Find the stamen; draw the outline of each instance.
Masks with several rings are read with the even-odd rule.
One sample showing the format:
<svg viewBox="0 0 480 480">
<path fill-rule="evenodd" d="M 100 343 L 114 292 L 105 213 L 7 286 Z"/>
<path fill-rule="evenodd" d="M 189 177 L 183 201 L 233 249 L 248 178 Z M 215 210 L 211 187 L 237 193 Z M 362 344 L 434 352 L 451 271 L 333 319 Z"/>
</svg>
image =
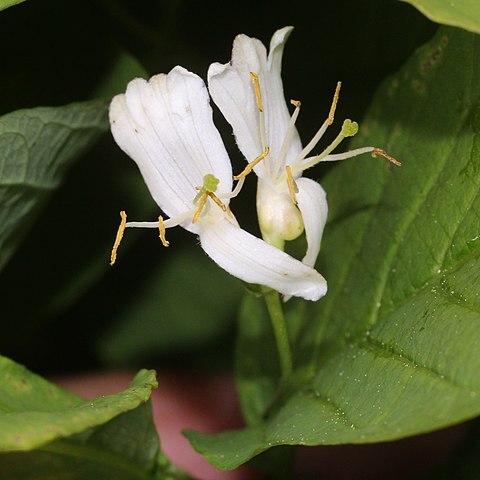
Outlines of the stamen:
<svg viewBox="0 0 480 480">
<path fill-rule="evenodd" d="M 257 74 L 253 72 L 250 72 L 250 74 L 254 89 L 255 93 L 257 107 L 259 111 L 259 112 L 263 112 L 263 108 L 261 91 L 260 87 L 259 78 Z"/>
<path fill-rule="evenodd" d="M 159 232 L 159 236 L 163 246 L 166 247 L 170 246 L 169 245 L 169 242 L 167 241 L 165 236 L 166 230 L 165 223 L 164 225 L 163 217 L 160 215 L 158 218 L 158 224 Z"/>
<path fill-rule="evenodd" d="M 260 82 L 258 74 L 250 71 L 250 76 L 252 81 L 258 113 L 258 124 L 261 144 L 263 149 L 266 149 L 268 145 L 267 134 L 265 122 L 265 116 L 263 108 L 262 97 Z M 267 159 L 264 164 L 264 167 L 266 171 L 266 174 L 270 175 L 271 167 L 269 159 Z"/>
<path fill-rule="evenodd" d="M 212 192 L 208 192 L 208 195 L 216 204 L 218 206 L 225 212 L 227 211 L 227 208 L 225 204 Z"/>
<path fill-rule="evenodd" d="M 232 192 L 230 193 L 219 194 L 218 198 L 223 199 L 230 199 L 236 197 L 240 192 L 243 186 L 245 181 L 245 177 L 243 177 L 238 180 L 236 185 Z"/>
<path fill-rule="evenodd" d="M 192 209 L 193 210 L 183 212 L 176 216 L 163 221 L 164 226 L 166 229 L 175 227 L 179 225 L 185 221 L 193 216 L 196 210 Z M 154 222 L 144 222 L 146 221 L 138 222 L 127 222 L 125 226 L 127 228 L 152 228 L 159 229 L 159 224 L 158 220 Z"/>
<path fill-rule="evenodd" d="M 334 120 L 334 116 L 339 97 L 341 86 L 341 82 L 337 82 L 336 88 L 330 109 L 329 114 L 327 118 L 316 133 L 312 139 L 303 149 L 300 153 L 291 163 L 292 169 L 296 173 L 305 169 L 300 164 L 315 147 L 322 137 L 327 130 L 328 126 L 332 124 Z"/>
<path fill-rule="evenodd" d="M 290 196 L 294 205 L 298 205 L 297 199 L 295 194 L 298 193 L 298 188 L 292 174 L 290 165 L 287 165 L 286 168 L 287 178 L 287 182 L 289 190 Z"/>
<path fill-rule="evenodd" d="M 339 97 L 340 90 L 342 85 L 340 81 L 337 84 L 333 99 L 329 113 L 328 117 L 326 121 L 327 124 L 330 125 L 334 122 L 334 116 L 336 109 Z"/>
<path fill-rule="evenodd" d="M 200 217 L 201 214 L 204 208 L 206 202 L 209 196 L 209 192 L 205 191 L 204 192 L 198 201 L 198 207 L 193 217 L 192 223 L 196 223 Z"/>
<path fill-rule="evenodd" d="M 125 229 L 127 217 L 125 210 L 120 212 L 121 220 L 120 225 L 119 225 L 114 243 L 112 250 L 111 255 L 110 265 L 113 266 L 116 260 L 117 255 L 117 251 L 123 237 L 123 236 Z"/>
<path fill-rule="evenodd" d="M 273 177 L 277 177 L 283 165 L 290 143 L 290 141 L 295 130 L 295 124 L 299 114 L 301 105 L 301 102 L 297 100 L 290 100 L 290 103 L 296 107 L 290 119 L 283 141 L 276 161 L 274 170 Z"/>
<path fill-rule="evenodd" d="M 371 155 L 374 159 L 375 158 L 379 155 L 385 158 L 392 163 L 397 166 L 401 166 L 401 162 L 398 161 L 386 152 L 384 150 L 377 148 L 376 148 L 372 151 Z"/>
<path fill-rule="evenodd" d="M 255 166 L 268 156 L 269 152 L 269 148 L 270 147 L 266 146 L 264 152 L 247 165 L 247 167 L 238 175 L 234 176 L 234 180 L 239 180 L 242 178 L 246 177 L 252 171 Z"/>
</svg>

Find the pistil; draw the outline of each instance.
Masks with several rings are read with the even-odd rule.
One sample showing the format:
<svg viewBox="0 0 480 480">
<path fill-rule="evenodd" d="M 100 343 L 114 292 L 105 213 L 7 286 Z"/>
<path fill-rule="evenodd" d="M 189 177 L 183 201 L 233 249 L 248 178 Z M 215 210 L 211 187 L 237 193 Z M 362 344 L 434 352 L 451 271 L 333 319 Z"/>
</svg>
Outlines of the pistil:
<svg viewBox="0 0 480 480">
<path fill-rule="evenodd" d="M 300 164 L 315 147 L 320 140 L 323 136 L 327 129 L 329 125 L 333 124 L 335 112 L 337 107 L 341 85 L 341 82 L 337 82 L 336 87 L 327 119 L 323 123 L 319 129 L 311 140 L 303 149 L 300 153 L 292 162 L 292 170 L 296 173 L 303 170 L 303 168 L 299 168 Z"/>
<path fill-rule="evenodd" d="M 350 120 L 351 119 L 346 119 L 343 124 L 341 131 L 330 145 L 320 154 L 301 163 L 298 171 L 303 171 L 307 169 L 312 167 L 320 162 L 332 152 L 345 138 L 354 136 L 358 131 L 358 123 Z M 294 170 L 294 174 L 298 172 Z"/>
</svg>

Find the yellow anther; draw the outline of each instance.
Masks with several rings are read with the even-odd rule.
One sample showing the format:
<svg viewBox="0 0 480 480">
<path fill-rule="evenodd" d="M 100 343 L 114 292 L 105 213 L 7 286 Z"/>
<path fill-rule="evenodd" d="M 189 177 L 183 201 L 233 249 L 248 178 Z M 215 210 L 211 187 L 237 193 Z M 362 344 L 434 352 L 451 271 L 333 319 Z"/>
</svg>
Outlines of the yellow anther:
<svg viewBox="0 0 480 480">
<path fill-rule="evenodd" d="M 198 192 L 198 193 L 193 201 L 194 204 L 197 205 L 197 209 L 192 219 L 192 223 L 196 223 L 199 219 L 207 201 L 209 197 L 213 200 L 215 204 L 225 212 L 227 212 L 227 207 L 214 193 L 217 189 L 219 181 L 216 177 L 211 174 L 204 175 L 204 185 L 201 187 L 196 185 L 195 188 Z"/>
<path fill-rule="evenodd" d="M 119 225 L 116 236 L 114 244 L 112 249 L 111 256 L 110 264 L 111 266 L 115 263 L 117 255 L 117 251 L 123 237 L 126 225 L 127 217 L 125 210 L 120 212 L 121 220 L 120 225 Z"/>
<path fill-rule="evenodd" d="M 198 207 L 193 217 L 192 223 L 196 223 L 200 217 L 201 214 L 204 208 L 206 202 L 208 198 L 209 194 L 208 192 L 204 192 L 202 196 L 199 198 L 198 203 Z"/>
<path fill-rule="evenodd" d="M 287 165 L 286 168 L 287 178 L 287 182 L 290 196 L 294 205 L 298 205 L 297 199 L 295 194 L 298 192 L 298 188 L 294 179 L 292 173 L 290 165 Z"/>
<path fill-rule="evenodd" d="M 163 218 L 161 215 L 158 217 L 159 235 L 160 239 L 164 247 L 168 247 L 169 246 L 169 242 L 166 239 L 166 235 L 165 237 L 166 231 L 166 229 L 164 223 Z"/>
<path fill-rule="evenodd" d="M 383 150 L 378 148 L 376 148 L 372 151 L 371 155 L 374 159 L 375 158 L 379 155 L 385 158 L 389 161 L 397 166 L 401 166 L 401 162 L 398 161 L 389 154 Z"/>
<path fill-rule="evenodd" d="M 261 91 L 260 85 L 259 78 L 257 74 L 253 72 L 250 72 L 250 74 L 254 89 L 255 93 L 257 107 L 259 111 L 259 112 L 263 112 L 262 96 Z"/>
<path fill-rule="evenodd" d="M 208 196 L 225 212 L 227 211 L 227 208 L 225 204 L 212 192 L 208 192 Z"/>
<path fill-rule="evenodd" d="M 339 97 L 340 90 L 342 85 L 340 81 L 337 84 L 336 88 L 332 102 L 327 120 L 326 121 L 327 124 L 330 125 L 334 122 L 334 117 Z"/>
<path fill-rule="evenodd" d="M 265 158 L 266 158 L 269 153 L 269 148 L 270 147 L 266 146 L 264 152 L 247 165 L 247 167 L 238 175 L 234 176 L 234 180 L 238 180 L 242 178 L 247 176 L 253 169 L 253 168 Z"/>
<path fill-rule="evenodd" d="M 297 100 L 292 99 L 291 98 L 290 103 L 297 108 L 300 108 L 301 106 L 301 102 Z"/>
</svg>

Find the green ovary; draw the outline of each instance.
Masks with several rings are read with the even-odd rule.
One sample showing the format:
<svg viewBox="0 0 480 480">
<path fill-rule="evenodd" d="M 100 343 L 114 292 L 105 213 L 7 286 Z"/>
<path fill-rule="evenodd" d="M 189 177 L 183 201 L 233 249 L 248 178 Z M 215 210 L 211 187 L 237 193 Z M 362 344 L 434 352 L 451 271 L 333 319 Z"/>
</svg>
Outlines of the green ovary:
<svg viewBox="0 0 480 480">
<path fill-rule="evenodd" d="M 303 219 L 300 212 L 293 202 L 288 192 L 284 192 L 263 182 L 259 181 L 257 196 L 257 211 L 260 227 L 264 240 L 273 245 L 283 250 L 284 242 L 296 239 L 303 233 L 304 229 Z"/>
</svg>

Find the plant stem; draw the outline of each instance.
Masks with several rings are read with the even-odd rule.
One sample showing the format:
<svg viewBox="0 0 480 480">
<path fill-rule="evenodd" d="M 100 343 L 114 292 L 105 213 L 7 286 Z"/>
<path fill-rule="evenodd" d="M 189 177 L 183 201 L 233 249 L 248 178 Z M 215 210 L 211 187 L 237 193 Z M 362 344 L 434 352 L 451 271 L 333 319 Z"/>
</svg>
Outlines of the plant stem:
<svg viewBox="0 0 480 480">
<path fill-rule="evenodd" d="M 288 379 L 292 372 L 292 360 L 290 347 L 284 314 L 279 294 L 278 292 L 267 287 L 263 287 L 263 292 L 267 308 L 272 324 L 275 336 L 279 357 L 281 369 L 282 379 L 284 381 Z"/>
</svg>

